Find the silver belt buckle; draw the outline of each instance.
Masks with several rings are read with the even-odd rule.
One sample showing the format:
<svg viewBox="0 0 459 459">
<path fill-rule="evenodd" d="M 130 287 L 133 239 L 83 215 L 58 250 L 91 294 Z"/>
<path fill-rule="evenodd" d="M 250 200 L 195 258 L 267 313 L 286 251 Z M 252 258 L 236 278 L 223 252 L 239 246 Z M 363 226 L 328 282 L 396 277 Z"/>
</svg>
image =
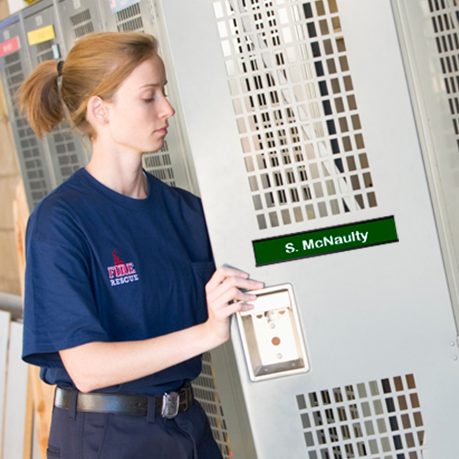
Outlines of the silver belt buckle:
<svg viewBox="0 0 459 459">
<path fill-rule="evenodd" d="M 162 402 L 162 409 L 161 413 L 162 417 L 167 419 L 171 419 L 178 415 L 179 409 L 179 393 L 171 391 L 163 395 Z"/>
</svg>

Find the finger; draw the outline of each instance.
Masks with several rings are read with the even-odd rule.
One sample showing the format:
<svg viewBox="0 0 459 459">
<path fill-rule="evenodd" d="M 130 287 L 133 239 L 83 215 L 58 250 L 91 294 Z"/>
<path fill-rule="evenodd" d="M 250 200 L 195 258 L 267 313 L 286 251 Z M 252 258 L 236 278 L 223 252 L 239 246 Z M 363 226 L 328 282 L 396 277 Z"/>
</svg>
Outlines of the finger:
<svg viewBox="0 0 459 459">
<path fill-rule="evenodd" d="M 264 284 L 256 281 L 233 276 L 233 277 L 226 278 L 226 280 L 218 285 L 212 290 L 208 291 L 208 296 L 215 294 L 219 295 L 223 291 L 231 289 L 235 287 L 240 289 L 247 290 L 255 290 Z"/>
<path fill-rule="evenodd" d="M 221 266 L 216 270 L 206 286 L 206 289 L 212 290 L 214 289 L 228 278 L 233 277 L 238 277 L 246 279 L 249 277 L 248 273 L 237 269 L 226 266 Z"/>
<path fill-rule="evenodd" d="M 225 292 L 230 291 L 235 288 L 240 290 L 244 290 L 248 291 L 253 290 L 257 290 L 263 287 L 263 283 L 256 281 L 248 279 L 242 279 L 238 277 L 231 277 L 224 282 L 219 285 L 213 290 L 207 292 L 207 301 L 213 301 L 217 298 L 225 294 Z"/>
<path fill-rule="evenodd" d="M 254 304 L 250 303 L 243 302 L 239 302 L 240 310 L 237 312 L 245 312 L 254 309 Z"/>
<path fill-rule="evenodd" d="M 222 311 L 225 315 L 230 316 L 235 313 L 248 311 L 254 309 L 254 305 L 253 304 L 242 301 L 238 301 L 238 302 L 233 303 Z"/>
<path fill-rule="evenodd" d="M 215 310 L 224 307 L 228 306 L 229 302 L 236 301 L 248 302 L 256 300 L 256 296 L 249 293 L 245 293 L 236 287 L 231 287 L 233 288 L 222 290 L 220 291 L 218 296 L 214 296 L 211 300 L 208 297 L 209 307 Z"/>
</svg>

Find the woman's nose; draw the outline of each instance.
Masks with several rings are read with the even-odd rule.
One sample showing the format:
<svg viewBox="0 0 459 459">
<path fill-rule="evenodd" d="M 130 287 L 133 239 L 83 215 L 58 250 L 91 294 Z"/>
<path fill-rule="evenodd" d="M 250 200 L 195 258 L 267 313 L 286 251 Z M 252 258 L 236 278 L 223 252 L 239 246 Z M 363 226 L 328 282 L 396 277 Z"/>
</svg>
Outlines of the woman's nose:
<svg viewBox="0 0 459 459">
<path fill-rule="evenodd" d="M 172 117 L 175 113 L 175 111 L 174 109 L 167 98 L 165 96 L 164 99 L 164 104 L 161 111 L 161 117 L 168 118 Z"/>
</svg>

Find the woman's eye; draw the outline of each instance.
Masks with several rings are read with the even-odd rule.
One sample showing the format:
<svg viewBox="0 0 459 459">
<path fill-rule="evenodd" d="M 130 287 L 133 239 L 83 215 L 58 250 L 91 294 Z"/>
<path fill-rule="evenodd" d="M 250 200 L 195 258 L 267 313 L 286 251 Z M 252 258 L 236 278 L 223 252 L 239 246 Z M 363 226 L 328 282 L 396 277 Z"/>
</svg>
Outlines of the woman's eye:
<svg viewBox="0 0 459 459">
<path fill-rule="evenodd" d="M 167 92 L 164 90 L 154 94 L 150 97 L 146 97 L 142 100 L 144 100 L 144 102 L 149 103 L 153 102 L 155 100 L 160 97 L 166 97 L 167 99 L 168 95 Z"/>
</svg>

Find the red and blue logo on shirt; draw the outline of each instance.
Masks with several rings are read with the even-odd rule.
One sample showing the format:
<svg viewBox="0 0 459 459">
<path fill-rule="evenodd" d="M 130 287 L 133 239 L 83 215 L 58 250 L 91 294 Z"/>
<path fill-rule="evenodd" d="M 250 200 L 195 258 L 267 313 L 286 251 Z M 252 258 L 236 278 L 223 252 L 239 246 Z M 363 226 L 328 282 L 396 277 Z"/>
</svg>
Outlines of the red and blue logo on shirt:
<svg viewBox="0 0 459 459">
<path fill-rule="evenodd" d="M 138 275 L 135 269 L 133 263 L 124 263 L 117 255 L 115 249 L 113 252 L 114 266 L 110 266 L 106 269 L 108 269 L 110 284 L 111 286 L 115 286 L 138 281 L 139 279 Z"/>
</svg>

